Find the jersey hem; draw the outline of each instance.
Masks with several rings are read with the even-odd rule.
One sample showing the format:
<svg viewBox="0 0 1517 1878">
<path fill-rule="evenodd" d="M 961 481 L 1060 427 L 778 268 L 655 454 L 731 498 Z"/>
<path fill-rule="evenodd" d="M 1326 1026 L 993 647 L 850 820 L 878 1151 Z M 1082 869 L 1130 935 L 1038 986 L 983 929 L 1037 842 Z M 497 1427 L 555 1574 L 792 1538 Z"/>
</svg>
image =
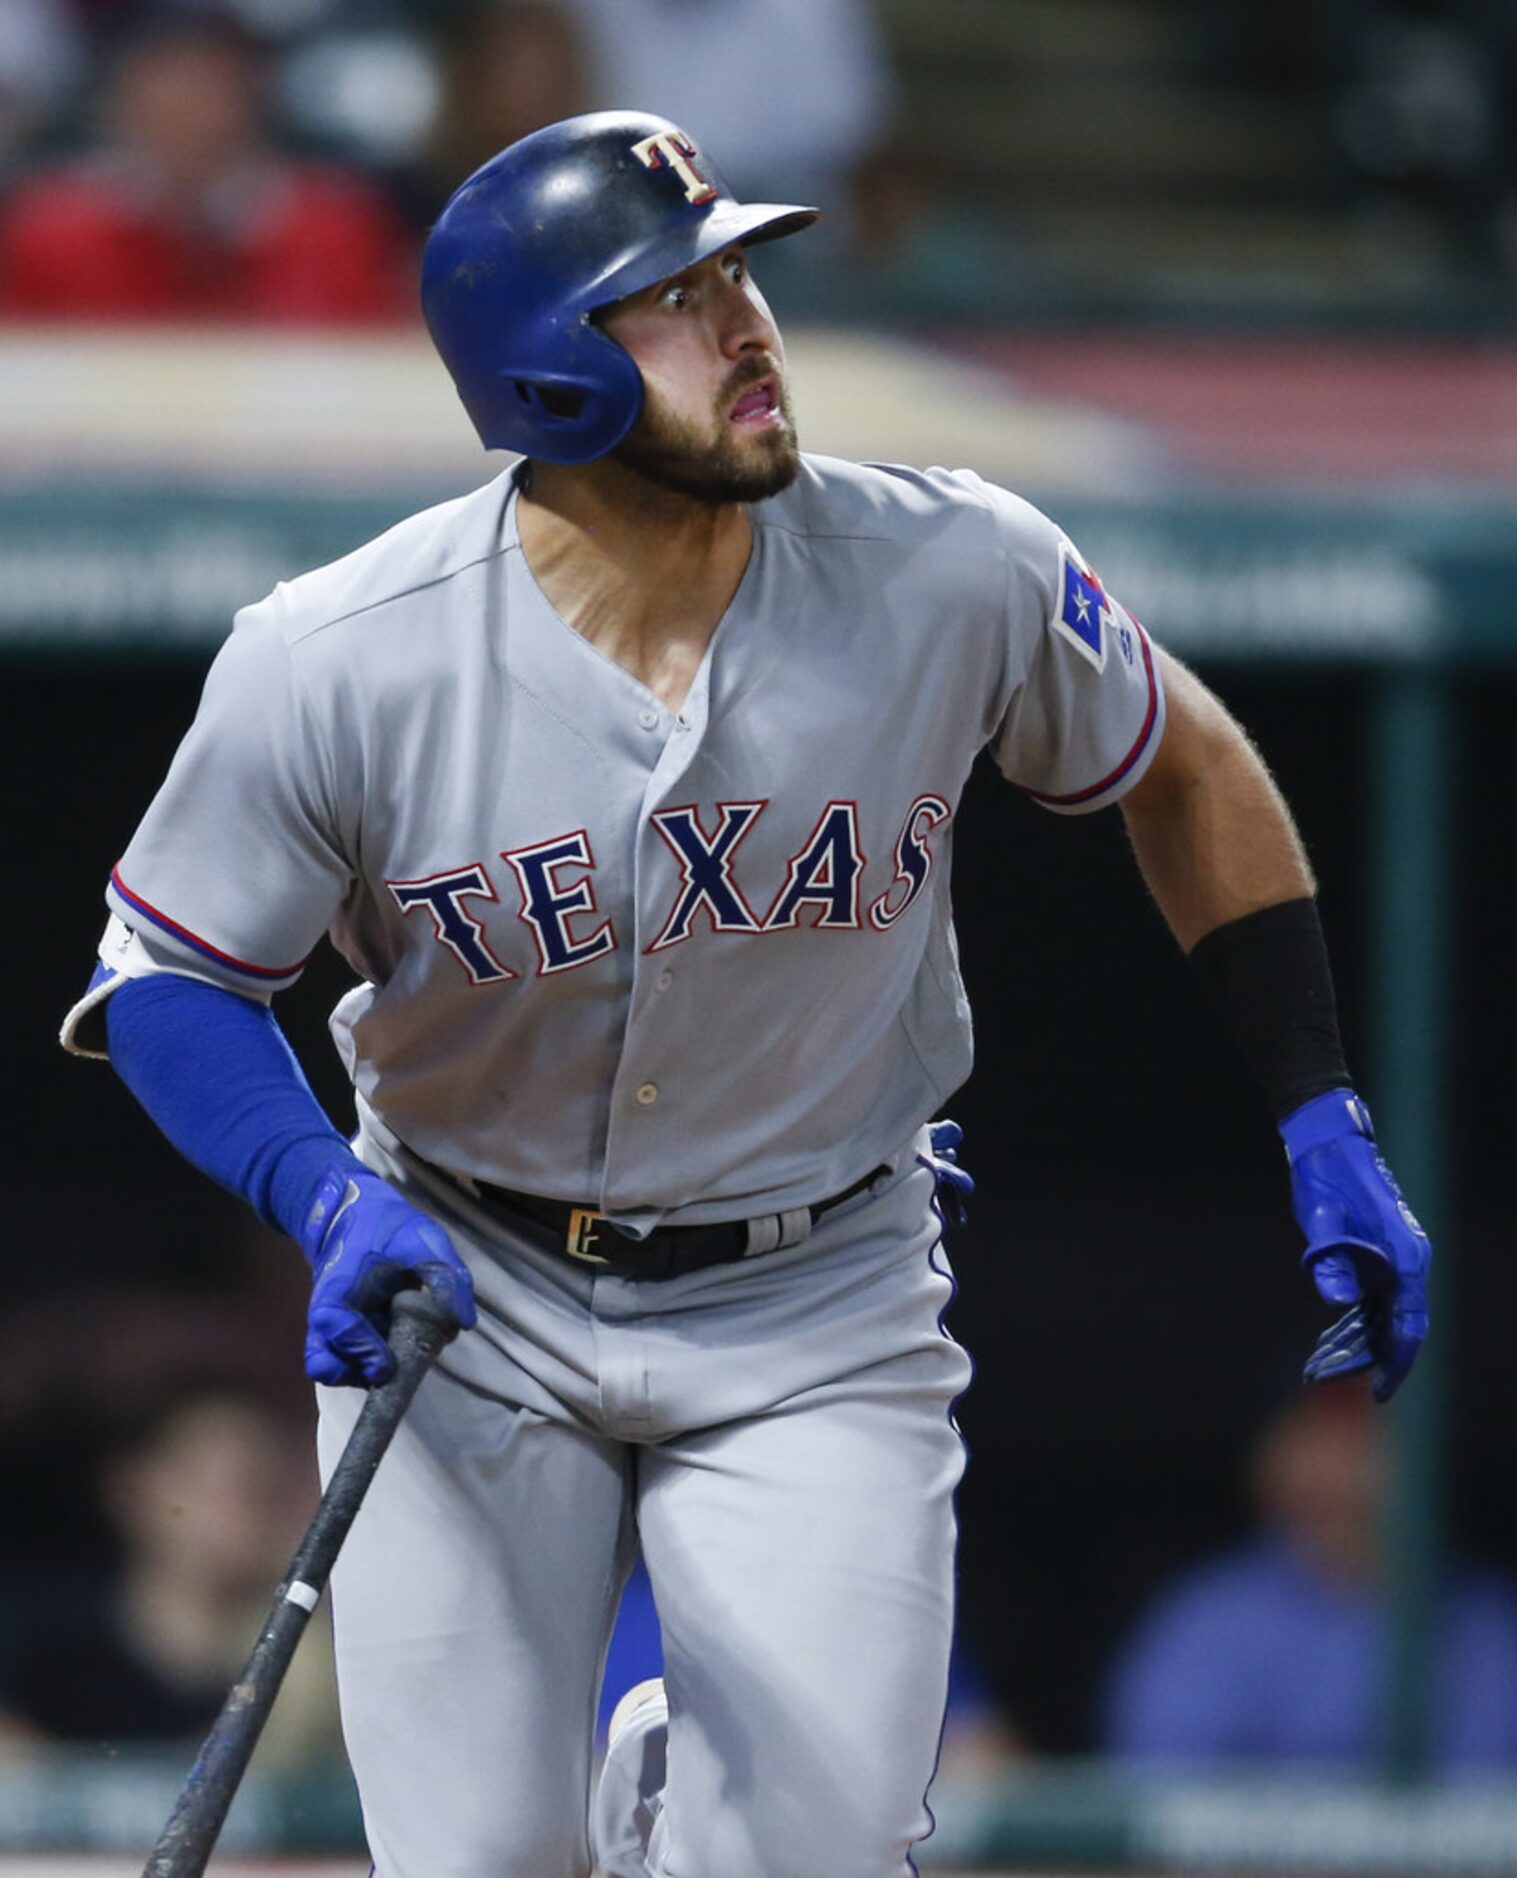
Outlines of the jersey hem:
<svg viewBox="0 0 1517 1878">
<path fill-rule="evenodd" d="M 727 1224 L 773 1215 L 820 1202 L 852 1182 L 841 1178 L 835 1185 L 810 1182 L 767 1194 L 670 1206 L 594 1207 L 609 1223 L 629 1230 L 635 1238 L 661 1227 L 690 1227 Z M 446 1198 L 449 1204 L 475 1205 L 473 1193 L 479 1183 L 511 1185 L 514 1178 L 505 1173 L 467 1174 L 428 1157 L 401 1138 L 355 1086 L 355 1103 L 359 1125 L 354 1145 L 360 1159 L 373 1166 L 364 1150 L 366 1143 L 404 1169 L 423 1189 Z M 914 1170 L 926 1123 L 912 1124 L 906 1136 L 889 1149 L 873 1155 L 864 1165 L 888 1170 L 873 1187 L 845 1203 L 838 1212 L 891 1188 Z M 539 1197 L 577 1205 L 574 1197 L 537 1191 L 535 1184 L 516 1181 L 520 1190 Z"/>
</svg>

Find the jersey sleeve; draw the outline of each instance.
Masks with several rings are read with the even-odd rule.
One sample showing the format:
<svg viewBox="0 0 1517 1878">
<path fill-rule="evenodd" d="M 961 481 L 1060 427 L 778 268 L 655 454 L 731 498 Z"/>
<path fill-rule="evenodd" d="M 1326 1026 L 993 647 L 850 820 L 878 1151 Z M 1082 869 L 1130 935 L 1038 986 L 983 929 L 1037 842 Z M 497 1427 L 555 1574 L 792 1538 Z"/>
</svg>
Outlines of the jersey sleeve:
<svg viewBox="0 0 1517 1878">
<path fill-rule="evenodd" d="M 301 690 L 289 647 L 280 628 L 277 598 L 243 614 L 211 667 L 197 714 L 158 793 L 112 874 L 106 897 L 112 912 L 133 929 L 151 937 L 156 953 L 230 989 L 275 991 L 293 982 L 338 910 L 354 877 L 333 785 L 331 730 Z"/>
<path fill-rule="evenodd" d="M 991 743 L 1002 774 L 1050 810 L 1082 814 L 1114 803 L 1139 780 L 1162 740 L 1165 708 L 1162 680 L 1154 648 L 1145 630 L 1107 590 L 1070 540 L 1045 516 L 1006 492 L 987 487 L 1007 556 L 1010 699 Z"/>
<path fill-rule="evenodd" d="M 192 965 L 181 952 L 175 953 L 156 940 L 152 927 L 136 931 L 112 913 L 100 942 L 95 968 L 82 996 L 66 1013 L 60 1032 L 60 1044 L 72 1055 L 109 1061 L 109 1054 L 104 1007 L 109 998 L 130 979 L 160 974 L 189 977 L 221 984 L 224 980 L 197 957 Z M 269 1003 L 273 996 L 271 987 L 248 984 L 236 988 L 254 1002 Z"/>
</svg>

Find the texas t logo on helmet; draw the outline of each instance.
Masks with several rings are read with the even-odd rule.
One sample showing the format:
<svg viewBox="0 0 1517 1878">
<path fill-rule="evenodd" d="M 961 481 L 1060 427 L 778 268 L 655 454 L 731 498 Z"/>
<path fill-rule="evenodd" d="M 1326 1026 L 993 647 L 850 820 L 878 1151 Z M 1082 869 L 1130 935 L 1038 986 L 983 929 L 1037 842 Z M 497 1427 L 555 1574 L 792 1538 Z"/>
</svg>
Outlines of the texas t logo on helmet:
<svg viewBox="0 0 1517 1878">
<path fill-rule="evenodd" d="M 698 148 L 682 131 L 660 131 L 633 144 L 633 154 L 650 170 L 673 169 L 683 183 L 687 200 L 692 204 L 699 205 L 715 199 L 720 191 L 705 177 L 697 165 Z"/>
</svg>

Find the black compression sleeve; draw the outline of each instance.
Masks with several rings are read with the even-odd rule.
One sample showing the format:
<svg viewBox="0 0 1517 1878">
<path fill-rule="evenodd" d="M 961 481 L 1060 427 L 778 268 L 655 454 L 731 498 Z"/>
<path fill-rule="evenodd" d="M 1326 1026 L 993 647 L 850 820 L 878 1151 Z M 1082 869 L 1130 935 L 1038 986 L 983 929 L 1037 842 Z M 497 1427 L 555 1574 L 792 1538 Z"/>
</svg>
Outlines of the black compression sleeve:
<svg viewBox="0 0 1517 1878">
<path fill-rule="evenodd" d="M 1189 956 L 1211 998 L 1228 1023 L 1279 1121 L 1316 1095 L 1351 1085 L 1340 1038 L 1330 964 L 1315 900 L 1303 897 L 1244 915 L 1213 930 L 1196 944 Z"/>
</svg>

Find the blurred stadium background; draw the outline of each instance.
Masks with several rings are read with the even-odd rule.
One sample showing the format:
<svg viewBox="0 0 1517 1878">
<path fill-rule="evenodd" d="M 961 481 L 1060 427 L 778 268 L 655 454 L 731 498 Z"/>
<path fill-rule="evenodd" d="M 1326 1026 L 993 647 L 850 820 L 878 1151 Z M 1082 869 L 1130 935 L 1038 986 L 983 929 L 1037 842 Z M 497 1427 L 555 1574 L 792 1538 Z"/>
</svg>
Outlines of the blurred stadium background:
<svg viewBox="0 0 1517 1878">
<path fill-rule="evenodd" d="M 924 1864 L 1008 1870 L 1517 1873 L 1517 1529 L 1508 1154 L 1517 906 L 1509 857 L 1517 703 L 1517 4 L 1512 0 L 267 0 L 175 7 L 130 0 L 0 0 L 0 708 L 17 879 L 30 896 L 4 923 L 13 1004 L 0 1357 L 0 1870 L 105 1877 L 134 1870 L 257 1623 L 309 1502 L 299 1260 L 179 1164 L 103 1071 L 64 1061 L 52 1033 L 89 972 L 105 877 L 192 711 L 202 671 L 237 605 L 494 470 L 478 453 L 412 306 L 415 245 L 447 191 L 500 143 L 567 111 L 620 102 L 666 111 L 712 145 L 739 190 L 826 206 L 818 234 L 761 257 L 758 272 L 790 340 L 804 443 L 843 455 L 976 467 L 1050 509 L 1153 632 L 1218 684 L 1277 769 L 1319 867 L 1351 1054 L 1393 1161 L 1440 1247 L 1438 1331 L 1411 1389 L 1370 1433 L 1350 1417 L 1309 1429 L 1296 1473 L 1267 1459 L 1320 1317 L 1302 1279 L 1270 1120 L 1137 885 L 1115 816 L 1055 823 L 982 775 L 964 805 L 956 858 L 961 938 L 979 1022 L 980 1068 L 956 1109 L 981 1190 L 959 1249 L 955 1329 L 979 1365 L 964 1409 L 962 1685 Z M 1191 1654 L 1186 1675 L 1277 1711 L 1168 1734 L 1119 1714 L 1158 1597 L 1258 1538 L 1260 1522 L 1326 1576 L 1304 1662 L 1260 1676 L 1269 1610 Z M 361 1841 L 317 1637 L 228 1830 L 228 1873 L 263 1855 L 356 1875 Z M 288 1024 L 336 1117 L 346 1108 L 322 1026 L 341 974 L 327 959 L 284 1001 Z"/>
</svg>

